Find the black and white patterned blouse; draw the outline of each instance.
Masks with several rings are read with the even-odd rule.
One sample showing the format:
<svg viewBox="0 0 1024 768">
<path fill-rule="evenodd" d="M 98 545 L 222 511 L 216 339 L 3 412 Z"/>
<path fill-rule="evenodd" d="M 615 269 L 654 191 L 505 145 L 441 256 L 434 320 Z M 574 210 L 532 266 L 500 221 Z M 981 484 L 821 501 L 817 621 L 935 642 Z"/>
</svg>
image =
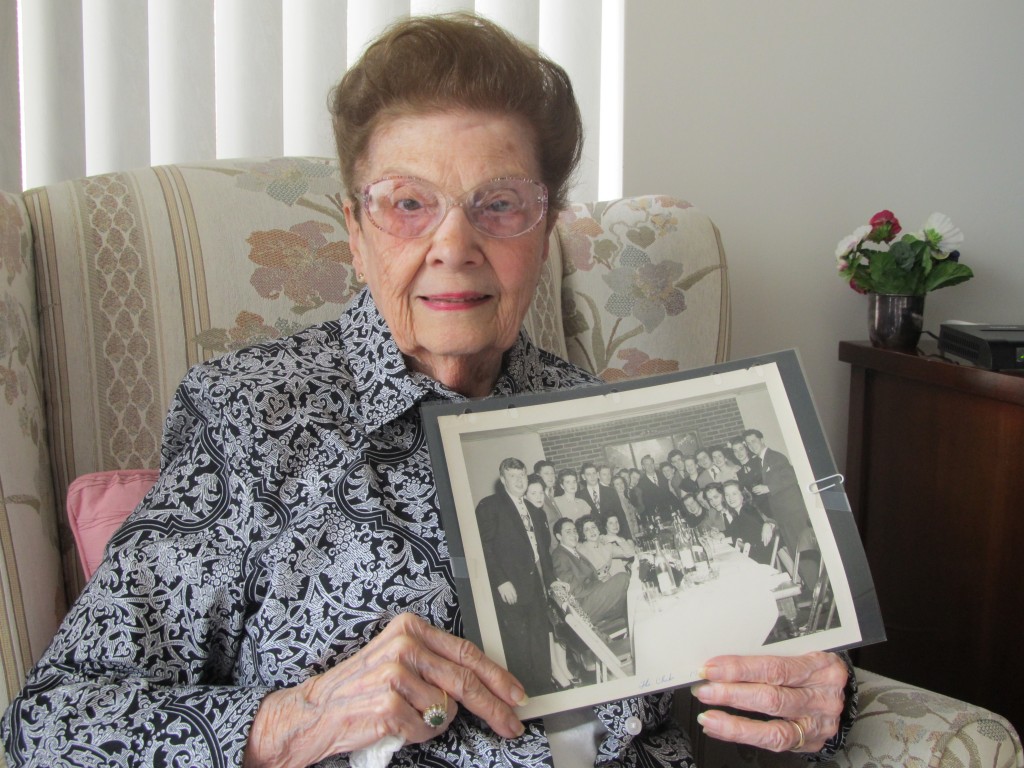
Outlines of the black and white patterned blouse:
<svg viewBox="0 0 1024 768">
<path fill-rule="evenodd" d="M 412 611 L 450 632 L 460 633 L 461 622 L 418 404 L 428 400 L 462 398 L 428 377 L 409 370 L 368 293 L 364 291 L 338 321 L 314 326 L 294 336 L 233 353 L 191 369 L 177 391 L 166 422 L 160 479 L 140 507 L 112 539 L 106 556 L 1 724 L 11 765 L 240 766 L 250 725 L 264 695 L 322 672 L 359 650 L 399 612 Z M 624 700 L 594 708 L 607 731 L 596 760 L 627 765 L 689 765 L 689 743 L 670 717 L 669 693 Z M 427 743 L 408 746 L 396 754 L 391 765 L 467 766 L 550 765 L 550 751 L 541 720 L 531 721 L 522 737 L 505 741 L 474 716 L 460 711 L 447 731 Z M 524 333 L 510 351 L 494 393 L 500 395 L 586 385 L 594 377 L 534 347 Z M 645 725 L 635 738 L 624 725 L 635 716 Z M 348 765 L 344 755 L 323 764 Z"/>
</svg>

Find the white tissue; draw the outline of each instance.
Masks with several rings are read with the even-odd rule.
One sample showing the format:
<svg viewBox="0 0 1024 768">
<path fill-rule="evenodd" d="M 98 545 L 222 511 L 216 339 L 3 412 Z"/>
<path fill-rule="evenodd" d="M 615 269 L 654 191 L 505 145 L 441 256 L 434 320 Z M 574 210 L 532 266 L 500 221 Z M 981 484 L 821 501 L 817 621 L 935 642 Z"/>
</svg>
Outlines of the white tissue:
<svg viewBox="0 0 1024 768">
<path fill-rule="evenodd" d="M 404 739 L 398 736 L 386 736 L 367 748 L 354 751 L 350 754 L 350 763 L 353 768 L 385 768 L 393 756 L 404 744 Z"/>
</svg>

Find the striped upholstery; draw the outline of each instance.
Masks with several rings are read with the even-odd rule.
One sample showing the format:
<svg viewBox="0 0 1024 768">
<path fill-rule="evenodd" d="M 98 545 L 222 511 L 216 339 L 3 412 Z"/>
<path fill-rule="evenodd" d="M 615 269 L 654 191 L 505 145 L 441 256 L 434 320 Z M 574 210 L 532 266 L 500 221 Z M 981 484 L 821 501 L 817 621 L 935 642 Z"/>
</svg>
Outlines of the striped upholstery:
<svg viewBox="0 0 1024 768">
<path fill-rule="evenodd" d="M 0 392 L 0 551 L 0 662 L 3 674 L 0 702 L 4 707 L 21 688 L 26 671 L 50 641 L 66 607 L 58 544 L 56 512 L 43 407 L 43 386 L 34 270 L 32 266 L 32 240 L 27 215 L 20 196 L 0 193 Z"/>
</svg>

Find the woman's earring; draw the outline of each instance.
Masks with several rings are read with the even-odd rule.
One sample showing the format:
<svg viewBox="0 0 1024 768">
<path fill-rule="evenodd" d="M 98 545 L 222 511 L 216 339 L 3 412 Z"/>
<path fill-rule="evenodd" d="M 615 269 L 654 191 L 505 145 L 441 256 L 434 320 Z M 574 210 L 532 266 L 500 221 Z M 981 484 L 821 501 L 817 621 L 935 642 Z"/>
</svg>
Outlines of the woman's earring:
<svg viewBox="0 0 1024 768">
<path fill-rule="evenodd" d="M 365 278 L 363 273 L 358 271 L 357 276 L 357 280 L 360 282 L 365 282 Z"/>
</svg>

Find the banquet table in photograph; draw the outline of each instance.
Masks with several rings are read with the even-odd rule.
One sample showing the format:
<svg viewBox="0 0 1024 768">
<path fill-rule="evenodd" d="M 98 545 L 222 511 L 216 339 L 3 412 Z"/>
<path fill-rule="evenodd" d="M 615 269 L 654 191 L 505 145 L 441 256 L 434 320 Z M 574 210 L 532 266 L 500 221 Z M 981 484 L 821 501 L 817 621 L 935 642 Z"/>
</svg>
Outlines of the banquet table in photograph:
<svg viewBox="0 0 1024 768">
<path fill-rule="evenodd" d="M 699 583 L 683 583 L 671 595 L 645 589 L 639 576 L 640 568 L 634 568 L 627 594 L 628 623 L 637 678 L 641 680 L 641 687 L 661 688 L 689 683 L 700 678 L 698 671 L 704 661 L 719 654 L 756 652 L 776 624 L 779 615 L 777 587 L 789 581 L 788 574 L 754 561 L 724 541 L 715 544 L 713 568 L 718 575 Z"/>
</svg>

